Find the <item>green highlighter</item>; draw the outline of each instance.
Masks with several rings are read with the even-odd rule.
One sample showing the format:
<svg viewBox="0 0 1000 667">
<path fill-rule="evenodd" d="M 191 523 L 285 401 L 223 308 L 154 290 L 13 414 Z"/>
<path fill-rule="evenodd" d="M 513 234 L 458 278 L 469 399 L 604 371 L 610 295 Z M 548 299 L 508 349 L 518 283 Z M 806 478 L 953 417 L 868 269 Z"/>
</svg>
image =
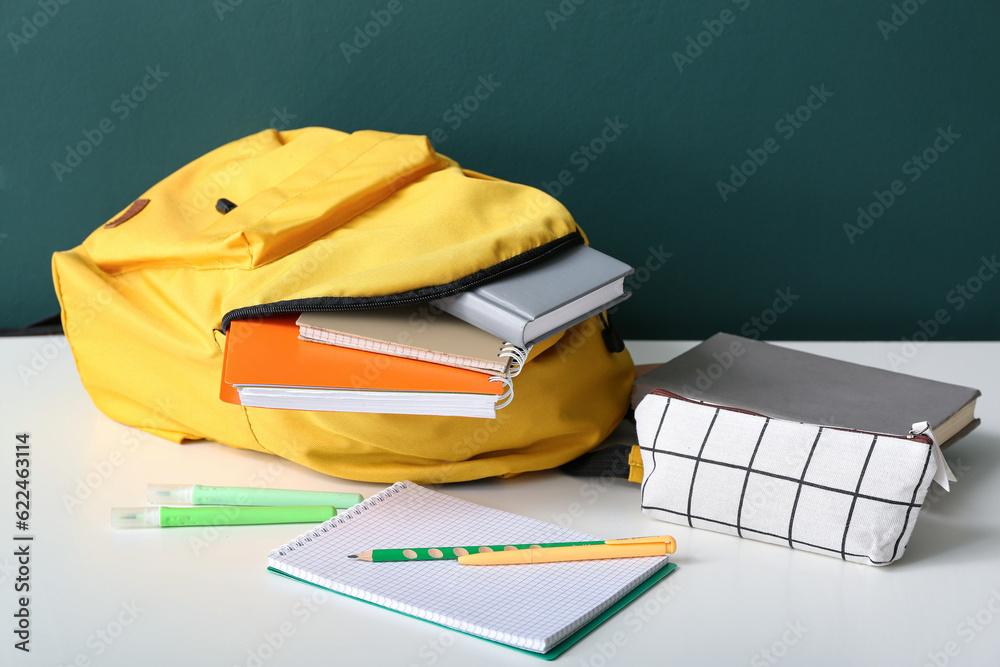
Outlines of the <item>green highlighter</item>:
<svg viewBox="0 0 1000 667">
<path fill-rule="evenodd" d="M 224 506 L 220 507 L 159 507 L 111 508 L 111 524 L 113 528 L 135 528 L 158 527 L 250 525 L 257 524 L 310 523 L 317 524 L 336 516 L 336 509 L 331 506 L 293 506 L 271 507 Z"/>
<path fill-rule="evenodd" d="M 363 498 L 362 494 L 300 490 L 192 485 L 160 484 L 149 484 L 147 488 L 147 500 L 152 505 L 226 505 L 249 506 L 332 506 L 339 509 L 349 508 L 361 502 Z"/>
</svg>

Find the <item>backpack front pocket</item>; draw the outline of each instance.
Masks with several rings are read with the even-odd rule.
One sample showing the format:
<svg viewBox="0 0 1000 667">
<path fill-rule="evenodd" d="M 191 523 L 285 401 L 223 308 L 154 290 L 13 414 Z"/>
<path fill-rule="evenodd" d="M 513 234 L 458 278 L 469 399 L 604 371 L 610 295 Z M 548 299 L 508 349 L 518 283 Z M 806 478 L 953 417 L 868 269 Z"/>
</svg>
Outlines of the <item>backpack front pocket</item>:
<svg viewBox="0 0 1000 667">
<path fill-rule="evenodd" d="M 143 194 L 144 205 L 134 204 L 93 234 L 82 244 L 97 265 L 111 274 L 143 268 L 185 267 L 203 269 L 237 268 L 252 269 L 282 257 L 334 230 L 415 180 L 449 165 L 435 153 L 425 137 L 363 131 L 350 134 L 312 128 L 279 134 L 270 130 L 224 146 L 187 165 Z"/>
</svg>

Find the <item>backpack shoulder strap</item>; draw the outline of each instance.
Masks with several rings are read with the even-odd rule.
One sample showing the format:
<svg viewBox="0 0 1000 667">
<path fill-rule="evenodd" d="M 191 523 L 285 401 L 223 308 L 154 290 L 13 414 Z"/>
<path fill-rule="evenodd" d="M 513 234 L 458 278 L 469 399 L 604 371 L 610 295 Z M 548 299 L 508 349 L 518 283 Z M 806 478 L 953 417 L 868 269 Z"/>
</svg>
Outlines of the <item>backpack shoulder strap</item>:
<svg viewBox="0 0 1000 667">
<path fill-rule="evenodd" d="M 22 327 L 0 328 L 0 337 L 19 336 L 46 335 L 55 335 L 63 333 L 60 313 L 57 313 L 32 324 Z"/>
</svg>

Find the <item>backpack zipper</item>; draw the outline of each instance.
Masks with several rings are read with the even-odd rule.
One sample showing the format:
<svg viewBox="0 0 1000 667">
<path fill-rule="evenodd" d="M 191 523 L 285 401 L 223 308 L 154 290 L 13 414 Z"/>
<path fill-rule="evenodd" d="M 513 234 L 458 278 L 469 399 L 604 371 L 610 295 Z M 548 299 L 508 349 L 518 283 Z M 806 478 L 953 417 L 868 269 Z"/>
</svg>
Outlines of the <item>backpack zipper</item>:
<svg viewBox="0 0 1000 667">
<path fill-rule="evenodd" d="M 366 310 L 393 307 L 429 301 L 459 293 L 526 267 L 566 247 L 584 244 L 582 234 L 577 231 L 532 249 L 461 279 L 446 284 L 418 289 L 396 294 L 373 297 L 315 297 L 282 301 L 239 308 L 224 314 L 220 330 L 225 334 L 233 320 L 251 319 L 295 312 L 340 311 Z"/>
</svg>

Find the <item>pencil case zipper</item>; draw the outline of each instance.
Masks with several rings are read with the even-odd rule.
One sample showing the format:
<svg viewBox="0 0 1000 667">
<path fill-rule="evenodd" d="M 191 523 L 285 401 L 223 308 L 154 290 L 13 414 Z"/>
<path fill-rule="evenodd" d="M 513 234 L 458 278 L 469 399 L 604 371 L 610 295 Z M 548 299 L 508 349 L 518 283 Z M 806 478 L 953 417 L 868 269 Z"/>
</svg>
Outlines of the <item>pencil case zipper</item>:
<svg viewBox="0 0 1000 667">
<path fill-rule="evenodd" d="M 735 412 L 768 419 L 780 419 L 756 412 L 740 408 L 710 403 L 689 398 L 664 389 L 656 389 L 649 393 L 656 395 L 713 408 Z M 914 427 L 907 435 L 894 434 L 833 426 L 819 425 L 826 429 L 858 433 L 869 435 L 911 440 L 929 445 L 933 445 L 933 440 L 922 432 L 917 432 Z"/>
</svg>

